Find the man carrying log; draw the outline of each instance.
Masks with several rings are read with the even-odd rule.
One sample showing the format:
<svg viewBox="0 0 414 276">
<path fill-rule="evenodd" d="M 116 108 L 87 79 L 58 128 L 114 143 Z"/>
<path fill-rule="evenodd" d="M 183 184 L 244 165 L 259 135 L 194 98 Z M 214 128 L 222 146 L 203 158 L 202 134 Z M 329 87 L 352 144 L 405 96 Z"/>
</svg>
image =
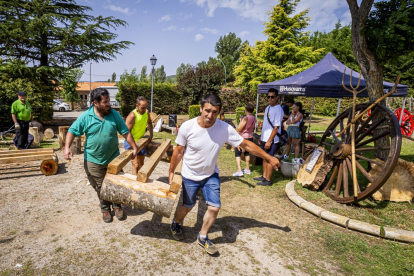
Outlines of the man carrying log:
<svg viewBox="0 0 414 276">
<path fill-rule="evenodd" d="M 103 180 L 106 174 L 108 164 L 116 157 L 120 154 L 118 146 L 118 139 L 117 132 L 119 132 L 130 144 L 134 150 L 133 158 L 137 153 L 137 148 L 127 126 L 118 112 L 112 109 L 110 103 L 109 92 L 103 88 L 97 88 L 92 92 L 94 105 L 78 117 L 78 119 L 72 124 L 67 133 L 64 154 L 65 159 L 70 160 L 72 153 L 70 149 L 71 144 L 75 136 L 79 136 L 85 134 L 86 140 L 84 147 L 84 168 L 90 183 L 97 193 L 100 198 L 100 192 Z M 111 204 L 116 216 L 121 221 L 124 217 L 121 205 L 100 199 L 100 204 L 104 222 L 108 223 L 112 221 Z"/>
<path fill-rule="evenodd" d="M 32 111 L 30 104 L 26 100 L 26 93 L 22 91 L 17 92 L 18 99 L 11 105 L 11 111 L 12 119 L 15 125 L 16 135 L 15 142 L 17 149 L 27 149 L 30 145 L 28 140 L 29 134 L 29 126 L 31 126 L 31 121 L 33 120 Z"/>
<path fill-rule="evenodd" d="M 207 210 L 204 216 L 202 226 L 197 239 L 199 244 L 204 247 L 207 253 L 214 254 L 218 252 L 217 248 L 208 237 L 208 232 L 215 221 L 221 205 L 220 198 L 220 186 L 219 171 L 216 164 L 220 150 L 226 142 L 234 147 L 240 147 L 249 152 L 266 160 L 276 171 L 280 165 L 278 159 L 267 154 L 252 142 L 243 139 L 232 126 L 216 118 L 220 112 L 222 105 L 220 98 L 214 95 L 206 95 L 202 98 L 200 110 L 201 115 L 182 124 L 176 140 L 177 145 L 173 153 L 169 170 L 169 182 L 172 183 L 175 170 L 182 158 L 182 167 L 181 171 L 183 186 L 183 205 L 178 208 L 175 218 L 171 226 L 171 232 L 174 239 L 179 240 L 183 240 L 182 223 L 184 218 L 189 213 L 196 203 L 196 196 L 201 187 L 207 204 Z"/>
<path fill-rule="evenodd" d="M 153 126 L 148 114 L 147 106 L 147 100 L 142 96 L 138 96 L 136 102 L 136 108 L 131 112 L 126 119 L 126 124 L 131 133 L 133 137 L 134 141 L 139 141 L 144 135 L 147 128 L 149 130 L 150 134 L 149 142 L 151 142 L 153 135 Z M 139 170 L 143 165 L 145 157 L 147 153 L 146 146 L 131 160 L 132 164 L 132 174 L 136 176 Z M 124 146 L 125 150 L 131 148 L 130 144 L 125 139 Z"/>
</svg>

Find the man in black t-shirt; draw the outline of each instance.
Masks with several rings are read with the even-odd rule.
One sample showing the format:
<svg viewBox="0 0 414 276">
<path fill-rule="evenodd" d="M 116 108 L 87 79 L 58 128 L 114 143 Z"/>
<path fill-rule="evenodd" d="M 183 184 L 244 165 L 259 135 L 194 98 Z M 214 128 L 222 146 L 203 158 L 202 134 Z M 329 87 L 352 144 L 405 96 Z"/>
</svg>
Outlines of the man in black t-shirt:
<svg viewBox="0 0 414 276">
<path fill-rule="evenodd" d="M 290 114 L 290 110 L 289 109 L 294 103 L 295 102 L 291 99 L 289 100 L 287 100 L 282 106 L 283 112 L 284 110 L 283 123 L 288 118 Z"/>
</svg>

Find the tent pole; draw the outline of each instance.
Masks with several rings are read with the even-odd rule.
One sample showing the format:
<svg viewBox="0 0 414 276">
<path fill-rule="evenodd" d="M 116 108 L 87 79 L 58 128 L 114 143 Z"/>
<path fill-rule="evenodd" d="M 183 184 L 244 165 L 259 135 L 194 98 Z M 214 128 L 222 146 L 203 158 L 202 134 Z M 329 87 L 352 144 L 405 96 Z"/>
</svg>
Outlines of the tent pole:
<svg viewBox="0 0 414 276">
<path fill-rule="evenodd" d="M 400 127 L 402 123 L 402 119 L 403 117 L 404 111 L 406 100 L 407 97 L 404 97 L 402 108 L 399 120 L 399 123 Z"/>
<path fill-rule="evenodd" d="M 342 98 L 339 98 L 337 108 L 336 117 L 338 117 L 340 109 L 341 99 Z"/>
<path fill-rule="evenodd" d="M 257 90 L 257 94 L 256 107 L 256 112 L 255 116 L 256 118 L 256 122 L 254 132 L 256 132 L 257 124 L 258 107 L 259 96 L 259 92 Z"/>
<path fill-rule="evenodd" d="M 312 99 L 312 103 L 310 115 L 308 127 L 308 136 L 310 133 L 310 129 L 312 116 L 314 105 L 314 96 Z"/>
</svg>

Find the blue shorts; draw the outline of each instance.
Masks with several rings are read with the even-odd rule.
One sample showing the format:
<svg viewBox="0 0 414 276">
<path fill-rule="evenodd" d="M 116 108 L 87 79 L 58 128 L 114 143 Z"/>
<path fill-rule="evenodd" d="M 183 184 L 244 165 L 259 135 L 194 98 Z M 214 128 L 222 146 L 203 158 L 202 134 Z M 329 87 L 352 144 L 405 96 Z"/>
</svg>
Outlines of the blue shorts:
<svg viewBox="0 0 414 276">
<path fill-rule="evenodd" d="M 271 147 L 269 149 L 265 149 L 264 147 L 266 143 L 265 141 L 261 141 L 261 148 L 267 153 L 271 156 L 274 156 L 277 151 L 278 150 L 280 146 L 279 145 L 281 144 L 277 143 L 272 143 Z"/>
<path fill-rule="evenodd" d="M 139 156 L 143 156 L 147 155 L 147 151 L 146 147 L 144 148 L 139 152 L 138 153 L 137 155 Z M 131 149 L 131 147 L 127 141 L 125 139 L 124 142 L 124 149 L 126 150 Z"/>
<path fill-rule="evenodd" d="M 196 203 L 196 197 L 199 190 L 201 188 L 203 192 L 206 203 L 211 206 L 220 208 L 221 204 L 220 199 L 220 181 L 218 173 L 215 173 L 210 176 L 204 179 L 199 181 L 195 181 L 182 177 L 183 187 L 184 187 L 183 192 L 183 203 L 184 207 L 188 208 L 192 208 Z"/>
</svg>

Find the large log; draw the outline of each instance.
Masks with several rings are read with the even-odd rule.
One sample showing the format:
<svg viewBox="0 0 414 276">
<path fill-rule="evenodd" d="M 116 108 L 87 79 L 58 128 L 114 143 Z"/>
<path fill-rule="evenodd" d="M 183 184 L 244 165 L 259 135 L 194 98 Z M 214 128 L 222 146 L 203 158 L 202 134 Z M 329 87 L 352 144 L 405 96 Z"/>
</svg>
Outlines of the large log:
<svg viewBox="0 0 414 276">
<path fill-rule="evenodd" d="M 323 183 L 327 175 L 331 170 L 333 165 L 333 161 L 330 157 L 328 152 L 322 147 L 316 148 L 322 151 L 322 153 L 314 166 L 310 174 L 306 169 L 312 157 L 312 154 L 308 156 L 308 157 L 300 169 L 297 176 L 297 181 L 304 187 L 308 188 L 312 190 L 318 190 Z"/>
<path fill-rule="evenodd" d="M 137 176 L 137 180 L 142 182 L 146 182 L 157 165 L 161 158 L 167 150 L 169 148 L 171 141 L 170 139 L 166 139 L 162 144 L 150 158 L 149 160 L 145 162 L 138 172 Z"/>
<path fill-rule="evenodd" d="M 118 174 L 123 168 L 131 159 L 132 158 L 133 150 L 126 150 L 109 163 L 108 166 L 107 172 L 113 174 Z M 138 150 L 138 152 L 142 150 L 149 142 L 149 135 L 150 134 L 146 135 L 138 141 L 136 143 Z"/>
<path fill-rule="evenodd" d="M 47 176 L 53 175 L 57 173 L 59 167 L 58 166 L 58 158 L 55 154 L 52 159 L 47 160 L 43 160 L 40 166 L 40 169 L 43 174 Z"/>
<path fill-rule="evenodd" d="M 54 138 L 54 134 L 53 129 L 49 128 L 47 128 L 44 132 L 44 137 L 48 139 L 50 139 Z"/>
<path fill-rule="evenodd" d="M 146 183 L 134 180 L 136 176 L 128 174 L 122 173 L 115 175 L 107 173 L 103 182 L 100 194 L 100 198 L 109 201 L 130 206 L 133 207 L 147 210 L 168 218 L 170 217 L 175 210 L 176 204 L 179 199 L 178 195 L 169 191 L 169 185 L 159 181 L 150 180 Z"/>
<path fill-rule="evenodd" d="M 395 202 L 409 202 L 413 200 L 414 196 L 414 164 L 405 160 L 399 159 L 395 168 L 391 175 L 382 187 L 376 192 L 371 196 L 376 200 L 383 201 L 387 200 Z M 372 168 L 369 172 L 370 176 L 374 176 L 381 173 L 382 167 L 372 163 Z"/>
<path fill-rule="evenodd" d="M 66 137 L 68 131 L 70 127 L 71 126 L 59 126 L 59 145 L 61 149 L 63 149 L 65 145 Z"/>
</svg>

